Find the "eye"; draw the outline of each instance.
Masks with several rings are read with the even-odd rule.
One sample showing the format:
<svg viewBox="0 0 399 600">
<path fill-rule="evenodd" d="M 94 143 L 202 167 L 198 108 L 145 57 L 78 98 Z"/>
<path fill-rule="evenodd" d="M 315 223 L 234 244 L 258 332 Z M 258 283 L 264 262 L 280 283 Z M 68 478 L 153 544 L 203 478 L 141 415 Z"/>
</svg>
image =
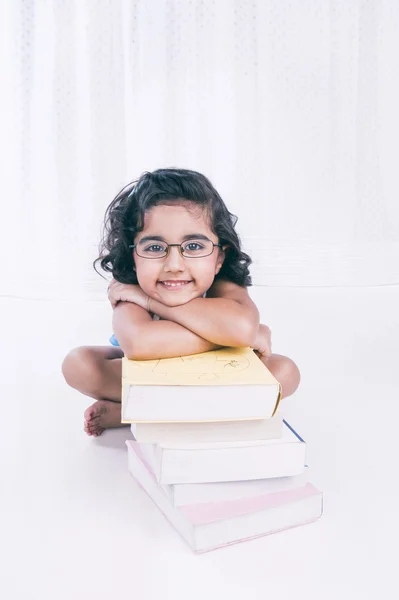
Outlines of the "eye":
<svg viewBox="0 0 399 600">
<path fill-rule="evenodd" d="M 165 251 L 166 246 L 165 246 L 161 244 L 157 243 L 155 244 L 151 244 L 147 246 L 144 248 L 144 252 L 149 253 L 161 253 Z"/>
<path fill-rule="evenodd" d="M 188 242 L 188 243 L 184 245 L 184 250 L 191 251 L 195 251 L 203 249 L 204 247 L 201 243 L 197 242 Z"/>
</svg>

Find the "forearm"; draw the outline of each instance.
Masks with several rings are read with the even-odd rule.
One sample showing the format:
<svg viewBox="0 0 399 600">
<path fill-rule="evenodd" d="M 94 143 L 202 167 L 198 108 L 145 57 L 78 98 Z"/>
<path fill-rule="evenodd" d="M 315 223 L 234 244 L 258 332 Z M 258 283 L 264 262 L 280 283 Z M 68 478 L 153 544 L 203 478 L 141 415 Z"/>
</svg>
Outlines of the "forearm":
<svg viewBox="0 0 399 600">
<path fill-rule="evenodd" d="M 146 324 L 141 327 L 136 338 L 131 341 L 131 348 L 127 358 L 135 360 L 145 360 L 178 357 L 205 352 L 221 347 L 208 341 L 179 325 L 170 321 L 162 320 Z"/>
<path fill-rule="evenodd" d="M 191 331 L 176 323 L 167 320 L 155 321 L 149 320 L 143 323 L 137 324 L 133 323 L 129 314 L 130 307 L 128 302 L 120 302 L 114 310 L 113 321 L 113 331 L 126 357 L 135 360 L 146 360 L 176 357 L 204 352 L 216 349 L 220 346 L 204 339 Z"/>
<path fill-rule="evenodd" d="M 195 298 L 186 304 L 175 307 L 169 307 L 151 298 L 151 310 L 162 318 L 180 325 L 208 341 L 221 346 L 228 346 L 243 347 L 252 345 L 257 334 L 259 323 L 259 315 L 257 310 L 249 310 L 247 306 L 229 298 Z"/>
</svg>

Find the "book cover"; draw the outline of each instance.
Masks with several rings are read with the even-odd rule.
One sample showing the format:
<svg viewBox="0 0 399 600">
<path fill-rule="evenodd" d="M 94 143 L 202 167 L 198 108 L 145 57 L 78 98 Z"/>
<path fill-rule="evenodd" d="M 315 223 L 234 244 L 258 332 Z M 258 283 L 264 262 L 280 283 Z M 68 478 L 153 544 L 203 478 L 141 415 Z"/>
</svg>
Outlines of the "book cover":
<svg viewBox="0 0 399 600">
<path fill-rule="evenodd" d="M 277 410 L 281 396 L 281 386 L 251 348 L 223 348 L 219 350 L 181 357 L 144 361 L 122 359 L 122 422 L 206 422 L 253 419 L 263 419 L 272 417 Z"/>
<path fill-rule="evenodd" d="M 170 523 L 195 552 L 199 553 L 208 551 L 309 523 L 319 518 L 322 513 L 322 493 L 310 483 L 297 489 L 268 494 L 261 494 L 256 497 L 174 507 L 162 488 L 157 482 L 151 469 L 141 452 L 140 445 L 130 440 L 126 442 L 128 449 L 129 470 L 140 487 L 144 490 Z"/>
<path fill-rule="evenodd" d="M 274 417 L 267 419 L 232 421 L 175 423 L 131 423 L 131 430 L 135 440 L 141 443 L 157 443 L 161 444 L 176 443 L 217 442 L 275 439 L 281 437 L 283 424 L 283 415 L 279 411 Z"/>
<path fill-rule="evenodd" d="M 241 481 L 298 475 L 304 471 L 306 458 L 306 443 L 292 427 L 284 420 L 281 438 L 266 440 L 202 443 L 194 443 L 140 444 L 140 451 L 156 476 L 158 482 L 162 484 L 188 484 L 230 481 Z"/>
<path fill-rule="evenodd" d="M 195 504 L 199 504 L 211 502 L 220 502 L 226 500 L 240 499 L 253 497 L 261 495 L 303 488 L 308 481 L 308 473 L 309 469 L 306 465 L 304 471 L 300 475 L 254 480 L 188 484 L 160 484 L 174 507 Z"/>
<path fill-rule="evenodd" d="M 246 385 L 279 385 L 277 381 L 251 348 L 235 348 L 230 347 L 182 357 L 143 361 L 130 360 L 123 356 L 122 363 L 122 375 L 126 382 L 135 385 L 178 385 L 195 386 Z"/>
</svg>

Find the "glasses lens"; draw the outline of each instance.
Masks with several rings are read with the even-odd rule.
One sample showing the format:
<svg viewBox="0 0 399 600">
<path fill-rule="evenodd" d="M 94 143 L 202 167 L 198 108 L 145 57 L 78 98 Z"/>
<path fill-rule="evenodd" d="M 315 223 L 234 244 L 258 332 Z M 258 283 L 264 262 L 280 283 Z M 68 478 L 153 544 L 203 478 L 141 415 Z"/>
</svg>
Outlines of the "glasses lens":
<svg viewBox="0 0 399 600">
<path fill-rule="evenodd" d="M 142 257 L 147 258 L 161 258 L 167 254 L 167 245 L 165 242 L 155 241 L 148 241 L 143 244 L 137 244 L 136 249 L 137 254 Z"/>
<path fill-rule="evenodd" d="M 182 252 L 183 256 L 193 258 L 198 257 L 203 257 L 208 255 L 212 253 L 214 248 L 213 243 L 209 240 L 190 240 L 182 243 Z"/>
</svg>

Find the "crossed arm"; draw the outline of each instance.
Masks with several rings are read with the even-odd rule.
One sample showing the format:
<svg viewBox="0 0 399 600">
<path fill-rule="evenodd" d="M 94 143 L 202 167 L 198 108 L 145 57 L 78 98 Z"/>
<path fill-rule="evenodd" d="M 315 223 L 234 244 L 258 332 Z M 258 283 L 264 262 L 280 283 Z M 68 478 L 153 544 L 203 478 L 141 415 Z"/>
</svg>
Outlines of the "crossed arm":
<svg viewBox="0 0 399 600">
<path fill-rule="evenodd" d="M 259 325 L 259 313 L 246 288 L 227 281 L 220 280 L 215 282 L 207 293 L 207 298 L 196 298 L 181 306 L 169 307 L 151 298 L 151 310 L 161 317 L 161 321 L 153 321 L 150 314 L 141 306 L 131 301 L 121 301 L 115 306 L 113 314 L 113 330 L 125 355 L 129 358 L 137 360 L 147 360 L 157 358 L 165 358 L 193 354 L 215 349 L 224 346 L 252 346 L 258 333 Z"/>
</svg>

